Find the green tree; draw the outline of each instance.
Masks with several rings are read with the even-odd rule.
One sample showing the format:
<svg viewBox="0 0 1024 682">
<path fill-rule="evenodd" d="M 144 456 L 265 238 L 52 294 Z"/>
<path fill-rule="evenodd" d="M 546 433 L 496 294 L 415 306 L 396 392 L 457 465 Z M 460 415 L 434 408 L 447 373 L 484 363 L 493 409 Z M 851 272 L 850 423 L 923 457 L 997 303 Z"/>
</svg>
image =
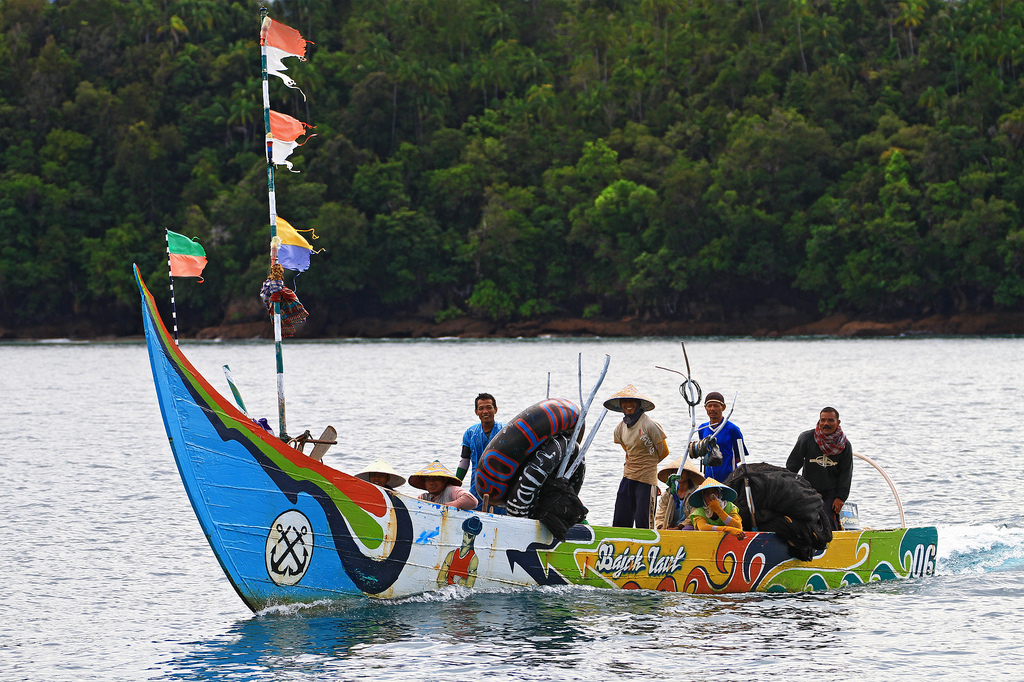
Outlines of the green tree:
<svg viewBox="0 0 1024 682">
<path fill-rule="evenodd" d="M 428 216 L 421 212 L 402 207 L 393 212 L 377 214 L 369 226 L 369 242 L 375 245 L 376 254 L 373 259 L 376 272 L 380 273 L 375 279 L 376 288 L 381 301 L 386 305 L 399 306 L 419 303 L 434 296 L 443 297 L 443 287 L 453 281 L 453 274 L 450 268 L 438 267 L 442 263 L 449 262 L 448 248 L 442 238 L 439 226 Z"/>
</svg>

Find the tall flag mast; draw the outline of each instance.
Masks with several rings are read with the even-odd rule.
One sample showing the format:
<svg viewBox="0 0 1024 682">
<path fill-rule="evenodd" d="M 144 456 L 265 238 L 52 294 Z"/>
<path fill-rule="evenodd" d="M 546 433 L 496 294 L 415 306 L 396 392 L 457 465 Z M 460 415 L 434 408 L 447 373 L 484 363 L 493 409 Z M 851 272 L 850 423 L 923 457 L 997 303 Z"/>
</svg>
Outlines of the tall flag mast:
<svg viewBox="0 0 1024 682">
<path fill-rule="evenodd" d="M 282 271 L 278 259 L 278 252 L 281 242 L 277 232 L 276 196 L 274 178 L 275 148 L 270 107 L 268 73 L 282 78 L 288 87 L 296 87 L 295 82 L 282 73 L 285 69 L 281 61 L 283 57 L 294 56 L 304 60 L 306 41 L 299 32 L 269 18 L 266 7 L 260 7 L 261 23 L 260 39 L 261 47 L 262 85 L 266 139 L 266 148 L 270 231 L 271 235 L 270 252 L 271 272 Z M 280 437 L 286 443 L 289 439 L 286 426 L 282 340 L 281 300 L 273 300 L 273 307 Z M 285 162 L 279 153 L 279 163 Z"/>
</svg>

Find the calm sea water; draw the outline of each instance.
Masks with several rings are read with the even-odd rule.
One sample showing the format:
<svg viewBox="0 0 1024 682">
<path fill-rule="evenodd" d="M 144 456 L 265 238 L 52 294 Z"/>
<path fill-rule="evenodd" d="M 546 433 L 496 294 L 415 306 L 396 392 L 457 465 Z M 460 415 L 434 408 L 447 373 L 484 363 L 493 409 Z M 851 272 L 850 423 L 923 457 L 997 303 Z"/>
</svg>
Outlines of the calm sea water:
<svg viewBox="0 0 1024 682">
<path fill-rule="evenodd" d="M 0 551 L 5 576 L 0 604 L 0 680 L 351 680 L 534 679 L 538 680 L 669 679 L 874 679 L 978 676 L 1024 678 L 1024 425 L 1024 340 L 907 338 L 878 340 L 688 340 L 692 374 L 704 389 L 725 393 L 755 461 L 783 464 L 798 433 L 813 426 L 820 406 L 835 405 L 855 449 L 879 462 L 896 482 L 909 524 L 939 527 L 938 575 L 927 579 L 870 585 L 818 594 L 712 597 L 567 588 L 487 592 L 453 588 L 392 604 L 356 598 L 330 605 L 249 613 L 230 587 L 203 537 L 177 475 L 160 417 L 143 343 L 64 343 L 0 344 L 0 385 L 6 410 L 0 428 L 4 523 Z M 474 421 L 473 398 L 480 390 L 496 394 L 501 420 L 544 397 L 550 371 L 551 395 L 578 397 L 577 356 L 582 352 L 585 392 L 596 378 L 606 352 L 613 360 L 600 397 L 632 382 L 655 401 L 657 417 L 679 453 L 689 431 L 689 417 L 677 390 L 680 377 L 654 366 L 686 370 L 678 340 L 544 339 L 540 340 L 343 341 L 288 344 L 284 356 L 290 433 L 336 426 L 340 440 L 324 461 L 353 472 L 381 454 L 406 474 L 436 458 L 456 467 L 462 431 Z M 277 419 L 272 343 L 183 343 L 199 370 L 227 394 L 221 366 L 229 363 L 251 414 Z M 609 523 L 622 460 L 608 418 L 588 456 L 588 478 L 581 495 L 595 523 Z M 896 503 L 882 477 L 858 460 L 853 495 L 865 524 L 881 528 L 899 523 Z"/>
</svg>

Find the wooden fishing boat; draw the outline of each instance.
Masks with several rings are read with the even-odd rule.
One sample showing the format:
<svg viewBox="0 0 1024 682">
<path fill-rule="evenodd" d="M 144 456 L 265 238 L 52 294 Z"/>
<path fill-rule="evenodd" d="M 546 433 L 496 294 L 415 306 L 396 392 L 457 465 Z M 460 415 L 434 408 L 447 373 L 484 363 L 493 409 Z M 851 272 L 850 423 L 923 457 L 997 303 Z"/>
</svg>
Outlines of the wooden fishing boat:
<svg viewBox="0 0 1024 682">
<path fill-rule="evenodd" d="M 280 603 L 321 601 L 355 594 L 392 600 L 456 583 L 479 589 L 501 589 L 516 586 L 584 585 L 605 588 L 665 590 L 704 594 L 821 590 L 878 581 L 931 575 L 935 567 L 937 533 L 934 527 L 836 532 L 827 549 L 805 562 L 791 558 L 786 544 L 772 533 L 748 532 L 742 541 L 726 534 L 694 531 L 666 531 L 575 525 L 561 543 L 539 521 L 443 507 L 373 485 L 307 456 L 261 428 L 221 395 L 194 368 L 170 336 L 157 311 L 155 302 L 136 269 L 148 350 L 165 427 L 182 481 L 202 528 L 227 577 L 247 606 L 256 611 Z"/>
</svg>

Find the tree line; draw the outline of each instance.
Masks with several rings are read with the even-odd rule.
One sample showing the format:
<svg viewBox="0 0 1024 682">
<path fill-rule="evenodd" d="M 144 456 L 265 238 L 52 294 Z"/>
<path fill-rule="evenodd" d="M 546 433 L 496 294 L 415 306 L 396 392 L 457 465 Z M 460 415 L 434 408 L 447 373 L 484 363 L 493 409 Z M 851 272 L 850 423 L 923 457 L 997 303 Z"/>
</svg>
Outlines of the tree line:
<svg viewBox="0 0 1024 682">
<path fill-rule="evenodd" d="M 765 306 L 882 316 L 1018 308 L 1024 298 L 1024 67 L 1024 3 L 993 0 L 477 0 L 276 0 L 269 13 L 312 40 L 306 61 L 286 60 L 301 93 L 270 79 L 271 107 L 315 126 L 315 135 L 290 157 L 299 173 L 276 170 L 278 213 L 298 229 L 314 229 L 319 253 L 295 285 L 306 307 L 324 316 L 430 315 L 437 321 L 467 314 L 500 321 L 551 316 L 644 316 L 666 319 L 733 319 Z M 165 227 L 199 239 L 209 255 L 205 284 L 181 283 L 178 302 L 189 307 L 186 329 L 231 320 L 232 302 L 256 296 L 268 269 L 269 229 L 259 46 L 259 3 L 213 0 L 0 0 L 0 326 L 94 317 L 132 330 L 139 303 L 129 266 L 137 262 L 152 288 L 166 280 Z"/>
</svg>

